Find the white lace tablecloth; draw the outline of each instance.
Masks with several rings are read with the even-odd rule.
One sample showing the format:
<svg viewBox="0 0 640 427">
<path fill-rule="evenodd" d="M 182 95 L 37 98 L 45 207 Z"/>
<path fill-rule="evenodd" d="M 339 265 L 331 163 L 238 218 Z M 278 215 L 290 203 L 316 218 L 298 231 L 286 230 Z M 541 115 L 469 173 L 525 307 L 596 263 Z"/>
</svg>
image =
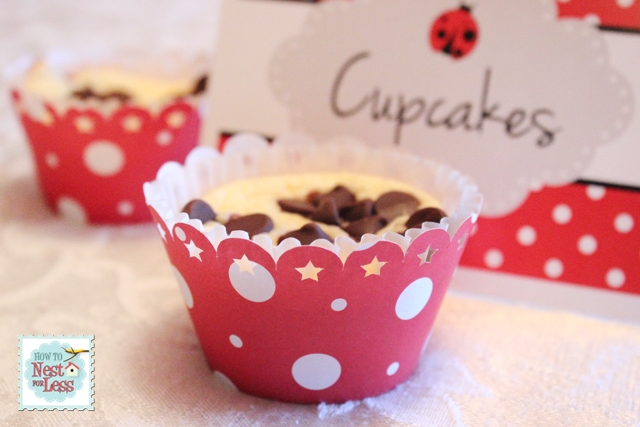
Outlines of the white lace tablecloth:
<svg viewBox="0 0 640 427">
<path fill-rule="evenodd" d="M 293 405 L 264 400 L 239 393 L 219 382 L 209 373 L 159 238 L 154 226 L 77 228 L 59 221 L 46 210 L 37 190 L 29 151 L 6 96 L 0 97 L 0 343 L 0 425 L 138 425 L 142 426 L 213 425 L 256 426 L 279 425 L 459 426 L 640 426 L 640 325 L 620 323 L 556 310 L 545 310 L 450 292 L 445 300 L 426 353 L 416 374 L 406 383 L 382 396 L 342 405 Z M 4 66 L 24 53 L 44 51 L 53 48 L 78 49 L 133 47 L 152 50 L 165 47 L 213 53 L 219 1 L 57 1 L 23 0 L 3 3 L 0 18 L 0 60 Z M 18 411 L 18 336 L 34 334 L 95 334 L 95 411 Z M 7 94 L 7 84 L 3 79 L 0 92 Z"/>
</svg>

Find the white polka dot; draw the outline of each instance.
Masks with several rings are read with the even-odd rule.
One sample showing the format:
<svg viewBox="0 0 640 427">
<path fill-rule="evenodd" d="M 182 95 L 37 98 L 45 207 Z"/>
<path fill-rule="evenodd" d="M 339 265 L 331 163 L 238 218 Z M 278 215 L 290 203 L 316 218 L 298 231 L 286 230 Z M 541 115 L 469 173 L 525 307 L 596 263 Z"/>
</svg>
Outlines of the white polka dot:
<svg viewBox="0 0 640 427">
<path fill-rule="evenodd" d="M 589 199 L 596 201 L 600 200 L 605 196 L 606 192 L 606 191 L 605 187 L 598 185 L 588 185 L 586 189 L 586 194 Z"/>
<path fill-rule="evenodd" d="M 122 216 L 129 216 L 133 213 L 134 209 L 134 206 L 132 202 L 124 200 L 125 201 L 121 201 L 117 206 L 117 209 L 118 213 Z"/>
<path fill-rule="evenodd" d="M 194 300 L 191 292 L 189 287 L 187 283 L 181 274 L 176 267 L 172 265 L 173 274 L 177 280 L 179 287 L 181 293 L 186 306 L 190 309 L 194 307 Z"/>
<path fill-rule="evenodd" d="M 259 303 L 267 301 L 274 295 L 276 288 L 275 280 L 268 270 L 256 262 L 253 266 L 253 273 L 246 271 L 240 271 L 240 268 L 236 262 L 232 262 L 229 268 L 228 274 L 232 285 L 236 291 L 244 298 L 250 301 Z"/>
<path fill-rule="evenodd" d="M 623 286 L 626 280 L 626 276 L 623 270 L 616 268 L 611 268 L 607 273 L 605 279 L 607 285 L 613 288 L 619 288 Z"/>
<path fill-rule="evenodd" d="M 616 3 L 619 7 L 624 9 L 627 8 L 632 7 L 635 2 L 635 0 L 616 0 Z"/>
<path fill-rule="evenodd" d="M 184 242 L 186 239 L 186 234 L 184 230 L 180 227 L 176 227 L 174 233 L 175 231 L 175 236 L 180 240 Z"/>
<path fill-rule="evenodd" d="M 552 213 L 552 217 L 555 222 L 562 225 L 567 223 L 571 220 L 572 216 L 572 210 L 568 205 L 564 204 L 559 204 L 553 209 Z"/>
<path fill-rule="evenodd" d="M 597 241 L 595 237 L 591 235 L 584 235 L 580 237 L 577 245 L 579 252 L 585 255 L 592 255 L 596 251 L 598 246 Z"/>
<path fill-rule="evenodd" d="M 393 362 L 393 363 L 389 365 L 386 372 L 388 376 L 391 376 L 398 372 L 399 366 L 400 366 L 398 362 Z"/>
<path fill-rule="evenodd" d="M 332 310 L 337 311 L 341 311 L 345 309 L 347 305 L 347 301 L 345 299 L 339 298 L 332 301 L 331 306 Z"/>
<path fill-rule="evenodd" d="M 86 212 L 84 208 L 79 202 L 74 199 L 69 197 L 63 196 L 58 199 L 57 204 L 57 211 L 64 219 L 77 224 L 83 224 L 87 222 L 87 216 Z"/>
<path fill-rule="evenodd" d="M 164 146 L 169 145 L 172 141 L 173 137 L 171 132 L 167 130 L 163 130 L 158 133 L 156 137 L 156 141 L 159 145 Z"/>
<path fill-rule="evenodd" d="M 45 162 L 47 166 L 53 169 L 59 166 L 59 159 L 58 155 L 52 152 L 48 152 L 45 156 Z"/>
<path fill-rule="evenodd" d="M 588 24 L 593 26 L 597 26 L 600 25 L 601 21 L 600 17 L 596 14 L 589 13 L 591 14 L 586 14 L 583 19 Z"/>
<path fill-rule="evenodd" d="M 560 277 L 563 273 L 564 269 L 563 263 L 559 259 L 555 258 L 550 258 L 545 262 L 544 267 L 544 272 L 547 277 L 552 278 L 556 278 Z"/>
<path fill-rule="evenodd" d="M 295 381 L 301 386 L 306 389 L 313 390 L 323 390 L 330 387 L 337 382 L 341 374 L 341 366 L 337 359 L 329 355 L 317 353 L 305 355 L 297 360 L 292 367 L 292 374 Z"/>
<path fill-rule="evenodd" d="M 233 335 L 233 334 L 229 336 L 229 340 L 233 346 L 237 348 L 241 348 L 243 346 L 243 342 L 241 338 L 236 335 Z"/>
<path fill-rule="evenodd" d="M 484 260 L 485 265 L 489 268 L 494 269 L 498 269 L 503 265 L 504 259 L 502 252 L 499 250 L 494 248 L 489 250 L 485 253 Z"/>
<path fill-rule="evenodd" d="M 634 219 L 630 214 L 626 213 L 619 213 L 614 220 L 614 227 L 619 233 L 626 234 L 632 230 L 634 226 Z"/>
<path fill-rule="evenodd" d="M 535 242 L 537 238 L 537 234 L 535 229 L 532 226 L 527 225 L 520 227 L 517 233 L 517 240 L 521 245 L 526 246 L 530 246 Z"/>
<path fill-rule="evenodd" d="M 90 171 L 99 176 L 112 176 L 120 172 L 123 168 L 125 164 L 125 156 L 123 151 L 116 143 L 104 140 L 91 142 L 85 149 L 83 155 L 83 160 L 85 165 Z"/>
<path fill-rule="evenodd" d="M 423 277 L 414 281 L 405 288 L 398 298 L 396 303 L 395 310 L 397 317 L 403 320 L 408 320 L 417 316 L 426 306 L 431 296 L 433 289 L 433 281 L 429 278 Z"/>
</svg>

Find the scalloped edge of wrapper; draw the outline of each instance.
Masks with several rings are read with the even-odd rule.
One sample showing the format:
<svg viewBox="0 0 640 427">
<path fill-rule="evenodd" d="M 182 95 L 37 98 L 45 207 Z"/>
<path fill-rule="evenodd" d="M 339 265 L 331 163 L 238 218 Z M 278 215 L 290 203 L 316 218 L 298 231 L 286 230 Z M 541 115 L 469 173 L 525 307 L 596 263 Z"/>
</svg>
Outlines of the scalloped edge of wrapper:
<svg viewBox="0 0 640 427">
<path fill-rule="evenodd" d="M 414 372 L 428 343 L 435 318 L 481 208 L 482 196 L 473 181 L 456 170 L 421 157 L 393 149 L 376 149 L 346 138 L 317 144 L 306 137 L 289 135 L 270 143 L 253 134 L 240 134 L 229 139 L 222 154 L 210 147 L 198 147 L 189 154 L 184 165 L 170 161 L 159 170 L 155 181 L 144 184 L 146 200 L 163 242 L 197 334 L 211 369 L 239 390 L 260 397 L 298 403 L 341 402 L 378 395 L 402 383 Z M 276 246 L 266 234 L 251 238 L 243 231 L 228 234 L 221 224 L 206 231 L 201 222 L 180 211 L 186 203 L 218 185 L 245 178 L 276 174 L 346 170 L 399 179 L 435 196 L 449 215 L 437 223 L 427 222 L 402 234 L 364 235 L 358 244 L 348 237 L 337 237 L 334 242 L 319 240 L 303 246 L 295 239 L 287 239 Z"/>
<path fill-rule="evenodd" d="M 22 85 L 25 74 L 39 61 L 51 60 L 60 72 L 89 64 L 119 64 L 116 57 L 102 56 L 87 58 L 67 53 L 57 53 L 47 57 L 25 56 L 4 73 L 9 76 L 13 107 L 22 126 L 33 156 L 40 190 L 47 204 L 52 211 L 70 222 L 98 224 L 122 224 L 152 221 L 140 186 L 153 178 L 160 167 L 168 161 L 184 161 L 188 153 L 197 146 L 201 124 L 200 107 L 205 100 L 202 94 L 168 97 L 152 102 L 138 102 L 134 99 L 124 104 L 115 100 L 78 99 L 34 93 Z M 202 59 L 181 57 L 185 69 L 192 65 L 193 81 L 205 70 Z M 162 63 L 168 59 L 158 55 L 146 59 Z M 136 71 L 153 74 L 153 69 Z"/>
</svg>

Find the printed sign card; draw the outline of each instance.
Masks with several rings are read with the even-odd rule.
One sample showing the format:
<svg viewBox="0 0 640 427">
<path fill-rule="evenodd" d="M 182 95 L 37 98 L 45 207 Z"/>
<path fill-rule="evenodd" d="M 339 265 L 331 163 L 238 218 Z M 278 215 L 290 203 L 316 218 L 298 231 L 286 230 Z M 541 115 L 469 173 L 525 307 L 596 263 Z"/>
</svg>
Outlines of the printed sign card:
<svg viewBox="0 0 640 427">
<path fill-rule="evenodd" d="M 204 144 L 215 144 L 221 134 L 250 130 L 270 137 L 291 131 L 310 134 L 320 140 L 348 134 L 375 146 L 392 146 L 443 161 L 474 177 L 486 197 L 476 239 L 471 239 L 463 265 L 640 294 L 640 242 L 640 192 L 640 173 L 632 158 L 640 159 L 640 145 L 636 143 L 640 128 L 636 107 L 640 86 L 637 70 L 640 45 L 640 15 L 636 14 L 637 27 L 631 29 L 628 16 L 638 10 L 634 4 L 618 6 L 619 11 L 588 11 L 591 2 L 538 0 L 514 1 L 483 0 L 467 4 L 452 0 L 340 0 L 320 2 L 225 0 L 212 83 L 212 100 L 203 138 Z M 584 199 L 606 204 L 612 217 L 583 219 Z M 529 203 L 534 196 L 542 196 L 546 204 L 537 211 Z M 597 232 L 583 227 L 592 220 L 605 221 Z M 528 265 L 519 249 L 538 255 Z M 597 261 L 603 270 L 595 273 L 584 267 Z M 615 254 L 605 254 L 605 244 L 619 247 Z M 562 190 L 548 196 L 547 190 Z"/>
</svg>

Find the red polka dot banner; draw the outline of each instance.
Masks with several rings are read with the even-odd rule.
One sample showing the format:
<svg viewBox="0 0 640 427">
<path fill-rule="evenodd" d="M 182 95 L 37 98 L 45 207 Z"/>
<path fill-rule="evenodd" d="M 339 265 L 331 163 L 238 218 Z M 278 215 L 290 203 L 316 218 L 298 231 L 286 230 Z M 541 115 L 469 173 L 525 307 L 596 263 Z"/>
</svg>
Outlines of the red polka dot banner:
<svg viewBox="0 0 640 427">
<path fill-rule="evenodd" d="M 640 190 L 599 185 L 579 182 L 572 185 L 554 188 L 548 187 L 531 194 L 521 208 L 510 214 L 499 218 L 480 217 L 461 261 L 462 265 L 504 272 L 513 273 L 640 295 Z"/>
<path fill-rule="evenodd" d="M 640 31 L 640 1 L 636 0 L 558 0 L 558 17 L 573 17 L 586 19 L 601 27 L 625 30 Z"/>
</svg>

